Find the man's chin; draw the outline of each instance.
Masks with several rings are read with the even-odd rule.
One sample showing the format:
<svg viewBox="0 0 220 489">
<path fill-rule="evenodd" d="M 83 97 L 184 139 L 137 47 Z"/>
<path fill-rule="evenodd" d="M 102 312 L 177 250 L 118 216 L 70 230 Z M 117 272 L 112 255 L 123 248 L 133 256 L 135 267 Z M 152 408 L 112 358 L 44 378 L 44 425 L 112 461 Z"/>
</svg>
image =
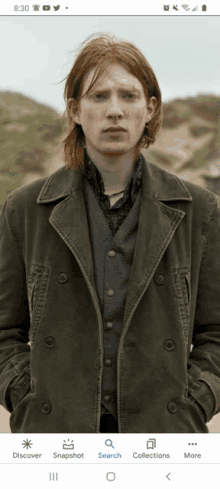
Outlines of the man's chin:
<svg viewBox="0 0 220 489">
<path fill-rule="evenodd" d="M 105 156 L 110 157 L 117 157 L 127 154 L 125 153 L 130 153 L 131 149 L 125 148 L 104 148 L 99 152 L 101 153 Z"/>
<path fill-rule="evenodd" d="M 103 155 L 109 157 L 118 157 L 123 155 L 126 154 L 126 151 L 107 151 L 103 152 Z"/>
</svg>

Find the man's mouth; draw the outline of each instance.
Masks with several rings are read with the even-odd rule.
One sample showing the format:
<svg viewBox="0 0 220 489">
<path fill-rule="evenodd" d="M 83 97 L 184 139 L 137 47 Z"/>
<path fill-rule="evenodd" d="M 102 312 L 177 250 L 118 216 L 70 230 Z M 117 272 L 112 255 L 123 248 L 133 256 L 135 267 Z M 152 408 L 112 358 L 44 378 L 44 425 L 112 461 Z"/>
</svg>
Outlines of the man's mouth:
<svg viewBox="0 0 220 489">
<path fill-rule="evenodd" d="M 126 128 L 125 130 L 123 127 L 117 126 L 119 127 L 110 127 L 103 131 L 106 132 L 126 132 Z"/>
</svg>

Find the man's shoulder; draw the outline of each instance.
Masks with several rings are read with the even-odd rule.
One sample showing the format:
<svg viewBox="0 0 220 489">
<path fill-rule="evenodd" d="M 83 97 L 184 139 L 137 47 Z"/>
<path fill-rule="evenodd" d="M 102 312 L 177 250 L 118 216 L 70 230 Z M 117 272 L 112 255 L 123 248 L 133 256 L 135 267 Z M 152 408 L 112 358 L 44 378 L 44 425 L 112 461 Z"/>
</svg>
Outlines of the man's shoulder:
<svg viewBox="0 0 220 489">
<path fill-rule="evenodd" d="M 14 190 L 9 194 L 7 199 L 15 206 L 19 205 L 20 203 L 37 204 L 38 197 L 44 188 L 48 188 L 48 187 L 53 180 L 59 181 L 61 182 L 65 176 L 66 168 L 67 167 L 63 166 L 49 175 L 42 177 L 30 182 L 23 185 Z"/>
<path fill-rule="evenodd" d="M 19 187 L 11 192 L 10 191 L 9 198 L 14 202 L 18 201 L 24 197 L 34 199 L 40 192 L 46 182 L 49 178 L 49 176 L 43 176 L 45 177 L 40 177 L 34 180 L 24 184 Z"/>
<path fill-rule="evenodd" d="M 177 187 L 185 189 L 188 194 L 192 197 L 192 201 L 195 203 L 197 202 L 202 204 L 202 203 L 207 205 L 208 203 L 212 204 L 216 202 L 217 198 L 215 194 L 209 190 L 205 188 L 178 176 L 172 172 L 166 170 L 151 162 L 148 162 L 149 167 L 152 175 L 154 179 L 162 184 L 168 188 L 173 187 Z"/>
</svg>

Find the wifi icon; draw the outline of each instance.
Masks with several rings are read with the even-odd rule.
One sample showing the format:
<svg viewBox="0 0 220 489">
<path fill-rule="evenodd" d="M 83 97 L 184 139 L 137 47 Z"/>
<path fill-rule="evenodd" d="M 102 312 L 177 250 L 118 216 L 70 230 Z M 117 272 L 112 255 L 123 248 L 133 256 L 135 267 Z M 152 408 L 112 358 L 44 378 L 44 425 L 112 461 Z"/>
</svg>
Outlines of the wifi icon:
<svg viewBox="0 0 220 489">
<path fill-rule="evenodd" d="M 189 6 L 187 4 L 183 4 L 182 7 L 185 11 L 186 11 L 190 10 Z"/>
</svg>

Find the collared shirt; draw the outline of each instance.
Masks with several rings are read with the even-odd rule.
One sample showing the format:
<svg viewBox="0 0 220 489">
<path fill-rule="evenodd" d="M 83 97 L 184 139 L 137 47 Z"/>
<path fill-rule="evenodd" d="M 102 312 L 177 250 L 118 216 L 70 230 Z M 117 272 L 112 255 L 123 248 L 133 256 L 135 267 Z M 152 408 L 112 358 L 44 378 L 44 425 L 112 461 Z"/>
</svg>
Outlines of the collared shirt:
<svg viewBox="0 0 220 489">
<path fill-rule="evenodd" d="M 106 219 L 113 236 L 114 236 L 124 220 L 129 213 L 136 199 L 142 184 L 143 162 L 143 158 L 141 154 L 135 165 L 134 172 L 131 179 L 126 188 L 122 197 L 111 207 L 109 197 L 104 194 L 105 188 L 102 176 L 96 165 L 92 162 L 85 149 L 84 154 L 84 164 L 85 172 L 84 174 L 87 178 L 93 190 Z M 104 414 L 110 414 L 103 404 L 101 404 L 101 416 Z"/>
<path fill-rule="evenodd" d="M 85 150 L 84 155 L 85 176 L 86 176 L 93 190 L 110 228 L 113 236 L 114 236 L 124 220 L 129 213 L 137 197 L 142 183 L 143 163 L 143 158 L 141 154 L 135 165 L 134 172 L 131 180 L 126 187 L 123 195 L 111 208 L 109 197 L 104 194 L 105 188 L 102 176 L 96 165 L 90 159 Z"/>
</svg>

